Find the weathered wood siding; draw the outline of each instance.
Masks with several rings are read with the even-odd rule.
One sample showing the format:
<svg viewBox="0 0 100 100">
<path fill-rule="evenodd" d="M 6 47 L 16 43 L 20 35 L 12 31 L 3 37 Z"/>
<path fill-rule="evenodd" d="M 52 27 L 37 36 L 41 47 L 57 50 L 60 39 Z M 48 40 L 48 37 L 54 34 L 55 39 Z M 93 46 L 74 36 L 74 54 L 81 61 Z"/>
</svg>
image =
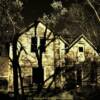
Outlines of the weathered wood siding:
<svg viewBox="0 0 100 100">
<path fill-rule="evenodd" d="M 38 67 L 37 59 L 35 53 L 33 52 L 31 52 L 31 38 L 35 36 L 35 34 L 34 27 L 32 28 L 27 32 L 20 37 L 19 40 L 23 46 L 25 50 L 22 51 L 20 57 L 19 62 L 20 60 L 20 65 L 22 70 L 22 74 L 23 78 L 27 77 L 31 77 L 29 79 L 30 81 L 28 82 L 32 82 L 32 68 L 37 67 Z M 60 58 L 59 60 L 60 64 L 64 62 L 64 53 L 65 55 L 63 48 L 64 50 L 64 46 L 65 47 L 63 42 L 59 39 L 57 39 L 52 42 L 48 45 L 47 45 L 54 37 L 52 32 L 51 34 L 47 40 L 46 41 L 46 46 L 47 44 L 46 50 L 47 51 L 43 53 L 43 58 L 42 60 L 44 72 L 44 80 L 48 79 L 53 73 L 54 75 L 54 69 L 55 71 L 54 67 L 56 67 L 55 64 L 55 57 L 56 59 L 55 55 L 57 54 L 61 57 Z M 37 35 L 38 41 L 41 37 L 43 37 L 45 30 L 45 26 L 43 24 L 39 23 L 37 30 Z M 55 53 L 56 48 L 55 46 L 55 42 L 57 42 L 58 40 L 60 44 L 57 44 L 59 48 L 58 48 L 60 52 L 59 51 L 59 55 L 56 51 Z M 53 78 L 49 79 L 46 83 L 46 86 L 51 82 Z M 50 30 L 47 30 L 47 32 L 46 36 L 47 38 L 50 33 Z M 11 47 L 10 48 L 10 57 L 12 56 Z M 20 44 L 18 44 L 18 48 L 20 48 Z M 38 42 L 38 46 L 40 45 L 39 40 Z"/>
</svg>

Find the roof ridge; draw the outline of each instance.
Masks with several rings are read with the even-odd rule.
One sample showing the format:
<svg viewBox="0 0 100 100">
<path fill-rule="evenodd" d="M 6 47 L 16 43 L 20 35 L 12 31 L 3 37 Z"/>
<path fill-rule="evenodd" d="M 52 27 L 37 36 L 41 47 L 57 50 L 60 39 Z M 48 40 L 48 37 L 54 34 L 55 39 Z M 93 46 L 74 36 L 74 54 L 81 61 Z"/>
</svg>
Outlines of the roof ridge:
<svg viewBox="0 0 100 100">
<path fill-rule="evenodd" d="M 73 40 L 69 46 L 69 47 L 64 48 L 66 49 L 70 49 L 76 42 L 77 44 L 77 40 L 78 41 L 83 37 L 95 50 L 97 50 L 96 46 L 94 46 L 94 45 L 84 34 L 80 34 L 77 38 Z"/>
</svg>

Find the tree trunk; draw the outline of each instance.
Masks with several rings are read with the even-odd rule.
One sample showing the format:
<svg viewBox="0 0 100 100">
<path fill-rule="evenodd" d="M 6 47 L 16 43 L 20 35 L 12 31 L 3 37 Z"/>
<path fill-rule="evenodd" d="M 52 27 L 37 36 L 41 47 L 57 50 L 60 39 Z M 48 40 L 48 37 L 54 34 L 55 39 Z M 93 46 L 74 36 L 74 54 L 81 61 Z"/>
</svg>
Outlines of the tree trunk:
<svg viewBox="0 0 100 100">
<path fill-rule="evenodd" d="M 37 91 L 40 92 L 41 92 L 42 88 L 43 88 L 44 78 L 44 72 L 42 64 L 42 52 L 40 50 L 40 55 L 38 61 L 38 66 L 40 74 L 40 78 L 39 76 L 40 79 L 38 84 L 38 88 Z"/>
<path fill-rule="evenodd" d="M 18 74 L 17 70 L 16 61 L 13 61 L 13 79 L 14 91 L 14 100 L 18 100 L 19 93 L 18 90 Z"/>
<path fill-rule="evenodd" d="M 12 62 L 13 70 L 13 79 L 14 93 L 14 100 L 18 100 L 19 96 L 18 85 L 18 62 L 17 49 L 17 40 L 19 40 L 15 37 L 14 36 L 13 45 L 12 43 L 13 56 L 13 64 Z"/>
</svg>

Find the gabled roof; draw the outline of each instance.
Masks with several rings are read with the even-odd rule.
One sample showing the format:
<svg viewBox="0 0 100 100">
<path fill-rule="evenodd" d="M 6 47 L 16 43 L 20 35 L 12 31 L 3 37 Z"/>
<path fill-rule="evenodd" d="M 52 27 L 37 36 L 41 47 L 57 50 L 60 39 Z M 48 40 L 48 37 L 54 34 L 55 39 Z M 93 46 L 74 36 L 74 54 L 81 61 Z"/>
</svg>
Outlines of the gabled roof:
<svg viewBox="0 0 100 100">
<path fill-rule="evenodd" d="M 73 41 L 72 42 L 69 46 L 65 48 L 65 49 L 69 50 L 72 46 L 73 48 L 73 44 L 74 45 L 82 38 L 86 41 L 96 50 L 97 50 L 97 48 L 87 37 L 83 34 L 82 34 Z"/>
<path fill-rule="evenodd" d="M 68 42 L 64 40 L 62 36 L 56 36 L 56 38 L 60 39 L 60 40 L 68 46 L 69 46 L 69 43 Z"/>
<path fill-rule="evenodd" d="M 62 36 L 59 35 L 54 35 L 55 34 L 48 28 L 46 28 L 50 31 L 51 31 L 51 34 L 52 32 L 54 36 L 56 36 L 56 38 L 58 38 L 64 43 L 68 46 L 69 45 L 67 41 L 64 40 Z M 30 25 L 24 28 L 19 32 L 22 33 L 29 31 L 29 29 L 33 27 L 34 25 L 34 23 L 31 23 Z M 44 26 L 46 25 L 42 22 L 40 21 L 39 21 L 40 24 Z"/>
</svg>

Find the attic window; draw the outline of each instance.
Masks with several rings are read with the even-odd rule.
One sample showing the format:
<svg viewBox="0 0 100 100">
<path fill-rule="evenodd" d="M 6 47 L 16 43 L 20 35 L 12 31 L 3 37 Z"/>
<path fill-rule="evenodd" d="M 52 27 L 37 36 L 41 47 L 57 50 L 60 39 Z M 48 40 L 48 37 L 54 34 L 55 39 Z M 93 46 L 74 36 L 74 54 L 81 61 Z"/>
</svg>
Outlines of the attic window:
<svg viewBox="0 0 100 100">
<path fill-rule="evenodd" d="M 79 47 L 79 52 L 83 52 L 83 47 Z"/>
</svg>

